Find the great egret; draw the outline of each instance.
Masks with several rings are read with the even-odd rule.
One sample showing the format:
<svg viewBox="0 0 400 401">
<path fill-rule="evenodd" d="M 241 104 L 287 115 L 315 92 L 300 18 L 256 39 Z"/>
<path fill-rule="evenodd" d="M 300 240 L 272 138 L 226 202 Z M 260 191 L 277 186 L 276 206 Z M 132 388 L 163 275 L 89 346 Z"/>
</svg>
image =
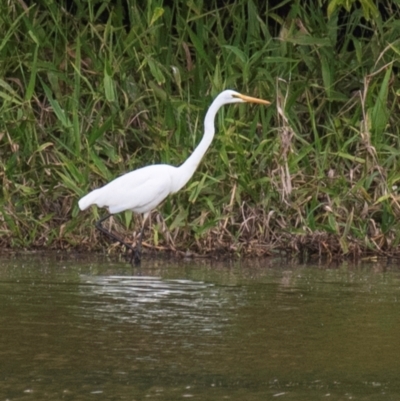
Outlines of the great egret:
<svg viewBox="0 0 400 401">
<path fill-rule="evenodd" d="M 216 114 L 223 105 L 234 103 L 255 103 L 269 105 L 269 101 L 243 95 L 233 90 L 225 90 L 216 97 L 207 111 L 204 122 L 204 135 L 198 146 L 184 163 L 178 167 L 164 164 L 150 165 L 125 174 L 115 179 L 101 188 L 94 190 L 79 200 L 79 206 L 82 211 L 93 205 L 108 208 L 109 214 L 99 220 L 96 224 L 96 228 L 127 247 L 132 251 L 132 255 L 135 259 L 135 264 L 139 264 L 141 257 L 141 247 L 144 225 L 151 211 L 159 205 L 169 194 L 176 193 L 187 183 L 194 173 L 206 151 L 212 142 L 215 132 L 214 122 Z M 112 215 L 126 210 L 130 210 L 136 213 L 140 213 L 144 216 L 138 244 L 135 248 L 126 243 L 102 226 L 102 222 Z"/>
</svg>

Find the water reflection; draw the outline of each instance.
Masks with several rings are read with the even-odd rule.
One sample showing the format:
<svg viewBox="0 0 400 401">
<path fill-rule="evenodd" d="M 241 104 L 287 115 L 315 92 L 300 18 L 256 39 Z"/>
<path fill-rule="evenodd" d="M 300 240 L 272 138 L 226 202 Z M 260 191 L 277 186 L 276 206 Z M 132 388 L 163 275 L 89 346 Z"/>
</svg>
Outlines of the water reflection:
<svg viewBox="0 0 400 401">
<path fill-rule="evenodd" d="M 227 315 L 221 316 L 219 312 L 222 308 L 229 310 L 230 299 L 229 293 L 222 294 L 220 289 L 211 283 L 181 279 L 164 279 L 160 277 L 144 276 L 89 276 L 85 275 L 80 278 L 85 285 L 79 288 L 83 296 L 86 313 L 92 313 L 94 317 L 101 320 L 122 321 L 126 323 L 139 324 L 145 327 L 152 327 L 156 324 L 162 324 L 164 331 L 169 329 L 189 331 L 220 333 L 224 324 L 228 319 Z M 94 309 L 89 306 L 95 305 Z"/>
<path fill-rule="evenodd" d="M 400 350 L 398 335 L 400 330 L 399 307 L 400 275 L 395 265 L 380 269 L 359 266 L 353 267 L 344 265 L 330 269 L 313 266 L 274 264 L 269 260 L 256 266 L 223 265 L 167 264 L 160 262 L 132 271 L 128 265 L 107 261 L 30 258 L 3 260 L 0 266 L 0 398 L 5 399 L 84 399 L 100 396 L 106 399 L 154 399 L 169 400 L 183 398 L 247 400 L 262 400 L 273 398 L 311 400 L 324 398 L 374 400 L 395 399 L 400 392 L 398 365 Z"/>
</svg>

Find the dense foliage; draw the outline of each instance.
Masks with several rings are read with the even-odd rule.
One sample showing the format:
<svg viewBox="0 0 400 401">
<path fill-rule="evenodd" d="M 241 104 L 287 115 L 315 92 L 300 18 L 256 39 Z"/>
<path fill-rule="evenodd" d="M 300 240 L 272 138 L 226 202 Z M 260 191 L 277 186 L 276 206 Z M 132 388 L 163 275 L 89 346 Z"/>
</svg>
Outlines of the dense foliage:
<svg viewBox="0 0 400 401">
<path fill-rule="evenodd" d="M 202 252 L 225 250 L 258 254 L 277 249 L 297 249 L 326 254 L 396 253 L 400 248 L 399 197 L 400 121 L 398 79 L 400 44 L 400 14 L 395 2 L 387 2 L 385 9 L 368 11 L 369 1 L 349 2 L 346 10 L 337 0 L 328 10 L 326 2 L 258 2 L 239 0 L 230 3 L 194 1 L 71 2 L 63 4 L 43 1 L 30 5 L 22 1 L 2 1 L 0 33 L 0 243 L 13 247 L 94 247 L 102 244 L 91 223 L 103 212 L 95 209 L 81 214 L 76 203 L 80 196 L 122 173 L 144 165 L 161 162 L 179 165 L 191 152 L 201 138 L 203 115 L 215 94 L 226 88 L 274 101 L 270 108 L 246 105 L 226 107 L 217 117 L 218 133 L 196 174 L 182 192 L 168 199 L 152 216 L 146 239 L 147 246 Z M 133 240 L 132 229 L 138 232 L 140 218 L 127 212 L 115 217 L 113 229 Z"/>
</svg>

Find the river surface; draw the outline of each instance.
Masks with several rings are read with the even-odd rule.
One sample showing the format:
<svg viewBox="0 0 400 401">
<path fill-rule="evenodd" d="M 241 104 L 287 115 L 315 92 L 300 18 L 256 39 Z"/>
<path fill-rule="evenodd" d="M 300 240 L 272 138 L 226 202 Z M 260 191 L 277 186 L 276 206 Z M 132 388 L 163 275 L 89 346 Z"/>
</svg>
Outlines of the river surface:
<svg viewBox="0 0 400 401">
<path fill-rule="evenodd" d="M 240 261 L 222 264 L 205 261 L 144 261 L 141 268 L 134 268 L 123 262 L 61 254 L 47 256 L 43 255 L 3 256 L 0 260 L 0 400 L 177 400 L 181 399 L 212 400 L 400 400 L 400 262 L 384 262 L 334 265 L 302 265 L 278 259 L 266 259 L 244 263 Z"/>
</svg>

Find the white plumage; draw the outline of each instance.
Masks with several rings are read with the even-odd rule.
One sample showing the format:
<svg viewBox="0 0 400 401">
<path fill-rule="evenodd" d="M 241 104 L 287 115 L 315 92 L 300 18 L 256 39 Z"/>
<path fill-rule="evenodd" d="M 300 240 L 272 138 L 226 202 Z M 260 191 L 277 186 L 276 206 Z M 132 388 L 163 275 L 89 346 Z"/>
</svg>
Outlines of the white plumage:
<svg viewBox="0 0 400 401">
<path fill-rule="evenodd" d="M 79 200 L 79 206 L 82 211 L 93 205 L 108 208 L 110 215 L 130 210 L 136 213 L 144 214 L 144 222 L 150 211 L 157 207 L 167 196 L 180 190 L 191 178 L 212 141 L 215 131 L 214 122 L 216 113 L 224 104 L 249 102 L 269 105 L 269 101 L 246 96 L 231 90 L 226 90 L 219 94 L 215 99 L 208 110 L 204 122 L 204 134 L 202 140 L 188 159 L 179 167 L 162 164 L 146 166 L 120 176 L 104 186 L 89 193 Z M 106 216 L 97 223 L 97 228 L 134 251 L 132 247 L 103 228 L 100 223 L 110 216 Z M 140 253 L 143 225 L 138 246 L 135 250 L 135 262 L 140 263 Z"/>
</svg>

